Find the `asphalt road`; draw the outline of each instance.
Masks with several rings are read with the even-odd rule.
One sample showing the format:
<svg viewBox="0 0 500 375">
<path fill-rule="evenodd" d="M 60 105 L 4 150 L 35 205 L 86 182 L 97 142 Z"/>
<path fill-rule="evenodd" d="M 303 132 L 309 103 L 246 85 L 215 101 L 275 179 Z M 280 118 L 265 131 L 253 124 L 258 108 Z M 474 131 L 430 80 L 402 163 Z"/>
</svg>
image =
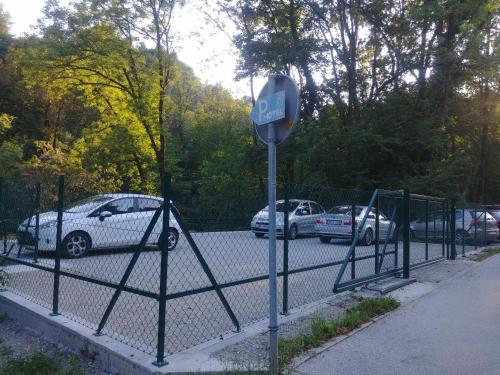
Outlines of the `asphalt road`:
<svg viewBox="0 0 500 375">
<path fill-rule="evenodd" d="M 268 274 L 268 239 L 256 238 L 250 231 L 193 233 L 193 237 L 218 283 L 224 283 Z M 176 352 L 221 335 L 234 328 L 215 292 L 207 292 L 200 294 L 169 300 L 167 308 L 167 327 L 166 344 L 168 352 Z M 153 353 L 155 349 L 158 307 L 155 300 L 123 292 L 105 328 L 105 333 L 146 352 Z M 65 277 L 61 277 L 60 306 L 61 313 L 92 328 L 96 328 L 112 296 L 113 289 Z M 209 280 L 185 238 L 181 236 L 176 249 L 169 253 L 167 283 L 168 294 L 210 286 Z M 73 273 L 118 283 L 132 257 L 131 251 L 96 251 L 81 259 L 62 259 L 60 269 Z M 289 275 L 289 309 L 330 296 L 340 267 L 337 265 Z M 293 270 L 344 260 L 351 242 L 336 240 L 329 244 L 322 244 L 318 238 L 310 237 L 289 241 L 289 269 Z M 265 280 L 222 289 L 242 326 L 267 317 L 268 308 L 268 286 Z M 10 289 L 34 301 L 51 308 L 53 278 L 51 273 L 24 266 L 11 264 L 4 267 L 10 274 Z M 126 285 L 152 292 L 159 291 L 160 253 L 152 250 L 141 253 Z M 374 258 L 356 261 L 356 277 L 372 275 L 375 269 Z M 411 243 L 411 264 L 425 260 L 425 244 Z M 373 256 L 376 248 L 372 246 L 356 246 L 356 257 Z M 442 255 L 442 244 L 428 244 L 429 260 Z M 384 257 L 382 270 L 393 268 L 395 263 L 394 253 Z M 278 241 L 278 272 L 283 271 L 283 241 Z M 54 267 L 54 259 L 50 254 L 39 258 L 39 263 L 50 267 Z M 282 300 L 282 278 L 278 279 L 279 302 Z M 21 258 L 32 260 L 32 252 L 23 251 Z M 344 281 L 351 280 L 350 265 L 343 276 Z M 398 243 L 399 267 L 402 260 L 402 243 Z M 395 244 L 389 242 L 385 252 L 394 252 Z M 379 253 L 383 252 L 383 244 L 379 245 Z M 14 247 L 12 256 L 18 251 Z"/>
<path fill-rule="evenodd" d="M 500 357 L 497 352 L 500 345 L 500 331 L 498 327 L 500 320 L 500 256 L 498 255 L 484 261 L 453 279 L 446 281 L 439 287 L 427 295 L 393 312 L 388 316 L 309 360 L 297 368 L 294 374 L 299 375 L 305 374 L 310 375 L 320 374 L 367 375 L 417 374 L 438 375 L 444 374 L 463 375 L 473 374 L 496 375 L 500 373 Z"/>
</svg>

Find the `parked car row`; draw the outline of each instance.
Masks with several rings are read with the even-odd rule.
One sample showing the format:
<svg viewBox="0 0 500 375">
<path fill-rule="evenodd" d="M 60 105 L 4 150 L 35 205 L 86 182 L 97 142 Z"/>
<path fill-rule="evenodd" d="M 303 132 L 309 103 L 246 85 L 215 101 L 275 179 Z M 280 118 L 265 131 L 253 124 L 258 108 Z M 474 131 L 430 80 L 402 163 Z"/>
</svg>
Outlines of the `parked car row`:
<svg viewBox="0 0 500 375">
<path fill-rule="evenodd" d="M 500 236 L 499 232 L 500 226 L 500 214 L 498 221 L 492 214 L 486 210 L 479 210 L 474 208 L 472 209 L 457 209 L 455 213 L 455 237 L 456 243 L 460 243 L 472 241 L 484 241 L 488 243 L 498 240 Z M 445 223 L 442 212 L 431 212 L 427 218 L 422 217 L 410 223 L 410 234 L 412 239 L 417 239 L 424 240 L 427 232 L 427 239 L 441 239 L 445 233 Z"/>
<path fill-rule="evenodd" d="M 300 235 L 317 235 L 322 243 L 328 243 L 333 239 L 348 239 L 352 238 L 352 206 L 348 205 L 344 205 L 336 206 L 327 211 L 319 204 L 313 201 L 307 200 L 291 199 L 289 202 L 289 220 L 288 235 L 289 239 L 294 240 Z M 368 246 L 372 244 L 375 239 L 376 210 L 373 207 L 368 214 L 365 224 L 361 231 L 360 236 L 361 243 Z M 256 214 L 251 222 L 251 229 L 256 237 L 263 237 L 268 231 L 269 223 L 267 206 Z M 379 238 L 382 239 L 388 237 L 392 239 L 395 227 L 394 225 L 390 225 L 390 221 L 385 214 L 379 211 Z M 276 204 L 276 227 L 277 235 L 282 237 L 284 234 L 284 200 L 279 200 Z M 355 220 L 354 227 L 358 226 L 368 210 L 367 206 L 356 205 L 355 208 Z"/>
<path fill-rule="evenodd" d="M 62 228 L 62 243 L 63 255 L 70 258 L 78 258 L 87 254 L 89 250 L 130 247 L 139 244 L 155 212 L 163 204 L 163 198 L 137 194 L 102 194 L 79 201 L 66 207 L 63 214 Z M 351 205 L 338 205 L 327 211 L 318 203 L 310 200 L 289 199 L 288 237 L 293 240 L 302 235 L 313 235 L 318 237 L 321 242 L 328 243 L 333 239 L 352 239 L 353 229 L 358 227 L 366 215 L 366 221 L 359 235 L 360 243 L 369 246 L 375 241 L 376 210 L 372 207 L 368 213 L 368 206 L 354 205 L 355 212 L 353 216 Z M 500 219 L 500 206 L 489 206 L 488 212 L 475 209 L 456 210 L 456 243 L 469 240 L 482 239 L 489 242 L 499 239 Z M 410 223 L 410 234 L 413 239 L 438 239 L 443 237 L 445 223 L 442 212 L 430 212 L 427 217 L 417 219 Z M 57 212 L 46 212 L 39 215 L 38 250 L 43 251 L 56 251 Z M 29 250 L 35 248 L 35 217 L 28 218 L 17 228 L 18 244 Z M 254 216 L 251 222 L 251 231 L 258 237 L 263 237 L 269 230 L 269 212 L 267 206 Z M 379 211 L 379 240 L 395 239 L 396 226 L 383 212 Z M 168 250 L 173 250 L 178 242 L 181 229 L 171 213 L 169 222 Z M 285 201 L 279 200 L 276 204 L 276 225 L 278 237 L 284 235 L 284 221 Z M 157 246 L 161 241 L 162 216 L 160 216 L 149 237 L 146 246 Z"/>
<path fill-rule="evenodd" d="M 292 241 L 301 235 L 317 235 L 322 243 L 328 243 L 333 239 L 344 239 L 348 240 L 352 238 L 352 228 L 358 226 L 367 213 L 368 206 L 355 205 L 355 221 L 353 226 L 352 219 L 352 205 L 342 205 L 336 206 L 327 211 L 319 204 L 311 200 L 289 199 L 289 205 L 288 236 Z M 500 206 L 489 206 L 485 211 L 474 209 L 456 210 L 456 242 L 461 243 L 465 241 L 482 239 L 487 242 L 497 241 L 500 237 Z M 443 238 L 446 223 L 443 217 L 443 212 L 430 212 L 427 217 L 418 218 L 410 223 L 410 237 L 415 240 L 434 240 Z M 372 207 L 359 236 L 360 242 L 365 245 L 371 245 L 375 239 L 376 210 Z M 268 231 L 269 222 L 267 206 L 255 215 L 251 222 L 251 231 L 258 237 L 263 237 Z M 396 226 L 383 212 L 379 211 L 379 240 L 393 239 Z M 276 206 L 276 225 L 277 235 L 283 237 L 284 233 L 284 200 L 278 200 Z"/>
<path fill-rule="evenodd" d="M 120 248 L 138 245 L 155 212 L 163 203 L 163 199 L 155 196 L 132 194 L 103 194 L 84 199 L 66 207 L 63 213 L 62 224 L 62 246 L 63 256 L 70 258 L 79 258 L 84 256 L 92 249 L 103 249 Z M 38 251 L 56 251 L 57 212 L 40 213 L 39 218 Z M 19 245 L 29 250 L 33 250 L 35 246 L 35 217 L 28 218 L 18 227 L 17 238 Z M 169 222 L 168 250 L 173 250 L 176 246 L 179 238 L 180 227 L 171 213 Z M 162 216 L 160 216 L 148 239 L 147 245 L 157 245 L 161 239 Z"/>
</svg>

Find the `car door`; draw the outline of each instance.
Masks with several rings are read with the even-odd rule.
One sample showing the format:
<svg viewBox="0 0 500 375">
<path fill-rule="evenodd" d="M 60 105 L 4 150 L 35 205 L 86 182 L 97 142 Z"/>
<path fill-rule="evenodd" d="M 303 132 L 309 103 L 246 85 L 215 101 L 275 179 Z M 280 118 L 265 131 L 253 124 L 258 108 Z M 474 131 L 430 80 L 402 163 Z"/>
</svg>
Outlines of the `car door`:
<svg viewBox="0 0 500 375">
<path fill-rule="evenodd" d="M 308 202 L 310 203 L 311 211 L 311 217 L 309 229 L 309 233 L 313 233 L 316 220 L 321 217 L 324 213 L 324 210 L 318 203 L 314 202 Z"/>
<path fill-rule="evenodd" d="M 411 222 L 411 227 L 410 227 L 413 232 L 415 237 L 419 238 L 425 238 L 426 225 L 425 218 L 420 217 L 415 220 L 416 221 Z"/>
<path fill-rule="evenodd" d="M 303 202 L 298 206 L 298 211 L 300 211 L 300 215 L 298 217 L 297 221 L 297 225 L 299 233 L 308 233 L 310 229 L 309 229 L 311 225 L 310 223 L 311 219 L 311 210 L 308 202 Z"/>
<path fill-rule="evenodd" d="M 138 212 L 137 227 L 141 229 L 141 234 L 136 240 L 138 244 L 142 238 L 142 236 L 150 223 L 157 209 L 161 206 L 163 202 L 158 199 L 138 197 L 137 200 L 137 210 Z M 157 221 L 151 234 L 148 239 L 147 244 L 154 244 L 158 243 L 159 236 L 160 236 L 162 228 L 162 216 L 161 214 Z M 172 221 L 172 213 L 170 217 Z"/>
<path fill-rule="evenodd" d="M 389 229 L 390 221 L 385 215 L 385 214 L 379 211 L 379 237 L 380 241 L 385 241 L 387 234 Z"/>
<path fill-rule="evenodd" d="M 111 213 L 111 217 L 99 218 L 98 225 L 95 229 L 103 246 L 108 247 L 128 246 L 137 243 L 137 238 L 140 237 L 141 230 L 136 225 L 138 218 L 138 214 L 135 208 L 135 198 L 131 197 L 114 199 L 101 207 L 93 214 L 98 217 L 101 213 L 107 211 Z"/>
<path fill-rule="evenodd" d="M 440 212 L 435 212 L 430 215 L 429 214 L 428 227 L 428 239 L 431 240 L 438 240 L 443 238 L 443 233 L 444 225 L 443 214 Z M 425 237 L 425 227 L 423 231 Z"/>
</svg>

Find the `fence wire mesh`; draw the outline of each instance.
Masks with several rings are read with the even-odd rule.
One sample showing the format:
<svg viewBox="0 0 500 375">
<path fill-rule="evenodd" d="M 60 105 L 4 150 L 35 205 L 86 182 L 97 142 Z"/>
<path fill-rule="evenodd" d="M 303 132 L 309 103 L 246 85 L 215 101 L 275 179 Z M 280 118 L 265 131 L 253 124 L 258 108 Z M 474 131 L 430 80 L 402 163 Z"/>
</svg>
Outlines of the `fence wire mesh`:
<svg viewBox="0 0 500 375">
<path fill-rule="evenodd" d="M 163 355 L 178 352 L 266 318 L 268 314 L 268 224 L 267 197 L 260 187 L 245 192 L 246 199 L 222 200 L 214 195 L 199 202 L 185 198 L 176 200 L 175 185 L 171 196 L 163 194 L 172 204 L 168 219 L 163 220 L 163 197 L 87 182 L 83 176 L 72 176 L 65 180 L 63 212 L 58 220 L 57 203 L 61 198 L 56 177 L 33 178 L 2 182 L 0 208 L 1 237 L 0 257 L 10 290 L 84 325 L 161 359 Z M 278 188 L 277 216 L 278 298 L 282 312 L 331 296 L 337 284 L 351 288 L 356 282 L 400 272 L 403 264 L 404 217 L 409 221 L 410 265 L 416 265 L 445 257 L 450 254 L 450 246 L 455 242 L 459 254 L 487 242 L 498 230 L 484 207 L 468 204 L 452 206 L 448 200 L 413 195 L 410 200 L 410 211 L 405 214 L 402 191 L 338 189 L 324 185 L 286 184 Z M 455 210 L 455 238 L 451 238 L 451 221 L 452 209 Z M 162 275 L 166 276 L 166 292 L 162 290 Z M 163 302 L 165 306 L 163 320 L 159 308 Z M 159 344 L 158 337 L 164 337 L 164 346 Z M 58 227 L 60 231 L 60 246 L 58 246 Z"/>
</svg>

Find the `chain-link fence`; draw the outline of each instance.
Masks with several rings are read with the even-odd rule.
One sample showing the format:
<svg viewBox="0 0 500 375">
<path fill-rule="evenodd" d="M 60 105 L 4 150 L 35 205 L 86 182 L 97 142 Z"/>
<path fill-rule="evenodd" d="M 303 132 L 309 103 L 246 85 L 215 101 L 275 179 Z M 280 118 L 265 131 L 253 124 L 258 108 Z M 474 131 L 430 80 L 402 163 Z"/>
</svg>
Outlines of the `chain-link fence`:
<svg viewBox="0 0 500 375">
<path fill-rule="evenodd" d="M 250 190 L 230 202 L 209 197 L 197 207 L 192 207 L 193 201 L 176 199 L 175 187 L 170 189 L 170 180 L 166 176 L 161 197 L 125 191 L 106 185 L 99 186 L 86 182 L 84 177 L 5 180 L 0 185 L 0 215 L 1 233 L 0 258 L 8 289 L 71 319 L 156 357 L 157 363 L 162 365 L 165 356 L 224 335 L 268 316 L 268 222 L 267 198 L 261 189 Z M 475 239 L 489 238 L 483 228 L 489 228 L 489 217 L 471 205 L 456 208 L 450 200 L 412 195 L 407 192 L 378 190 L 374 192 L 318 186 L 287 184 L 278 188 L 277 217 L 278 290 L 281 312 L 286 315 L 291 309 L 375 280 L 398 274 L 408 276 L 410 268 L 448 257 L 454 258 L 455 244 L 465 252 L 468 246 L 479 246 Z M 481 217 L 486 218 L 486 227 L 482 224 Z"/>
</svg>

